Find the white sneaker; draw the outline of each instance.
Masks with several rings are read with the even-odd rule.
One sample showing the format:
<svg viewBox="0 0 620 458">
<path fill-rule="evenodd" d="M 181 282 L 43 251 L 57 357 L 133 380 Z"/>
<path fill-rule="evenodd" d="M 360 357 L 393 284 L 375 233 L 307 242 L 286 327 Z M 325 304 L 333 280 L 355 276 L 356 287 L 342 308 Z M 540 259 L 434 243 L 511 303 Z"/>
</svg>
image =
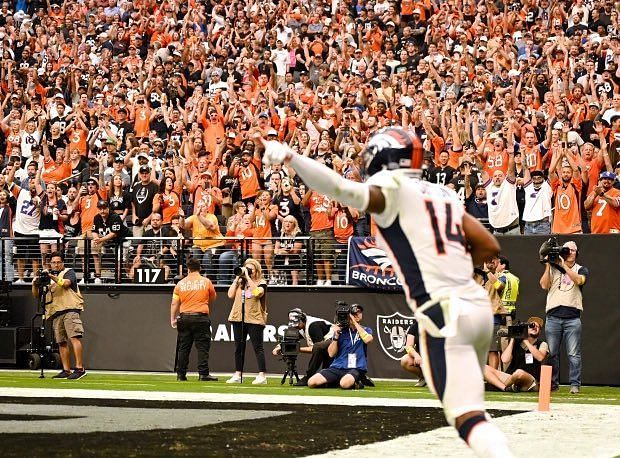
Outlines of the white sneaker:
<svg viewBox="0 0 620 458">
<path fill-rule="evenodd" d="M 94 280 L 94 284 L 102 284 L 102 282 L 101 278 L 97 277 L 95 277 Z"/>
<path fill-rule="evenodd" d="M 15 281 L 12 283 L 15 285 L 23 285 L 27 283 L 22 279 L 19 279 Z"/>
<path fill-rule="evenodd" d="M 78 283 L 80 285 L 84 285 L 85 283 L 85 281 L 83 277 Z"/>
<path fill-rule="evenodd" d="M 319 280 L 321 279 L 317 280 L 316 285 L 319 286 L 320 286 L 324 285 L 324 280 Z"/>
<path fill-rule="evenodd" d="M 324 283 L 325 286 L 330 286 L 331 284 L 331 280 L 325 280 Z"/>
<path fill-rule="evenodd" d="M 241 383 L 241 377 L 237 375 L 233 375 L 233 376 L 225 382 L 228 384 Z"/>
<path fill-rule="evenodd" d="M 262 385 L 267 384 L 267 378 L 264 376 L 260 376 L 260 375 L 256 377 L 252 382 L 253 385 Z"/>
</svg>

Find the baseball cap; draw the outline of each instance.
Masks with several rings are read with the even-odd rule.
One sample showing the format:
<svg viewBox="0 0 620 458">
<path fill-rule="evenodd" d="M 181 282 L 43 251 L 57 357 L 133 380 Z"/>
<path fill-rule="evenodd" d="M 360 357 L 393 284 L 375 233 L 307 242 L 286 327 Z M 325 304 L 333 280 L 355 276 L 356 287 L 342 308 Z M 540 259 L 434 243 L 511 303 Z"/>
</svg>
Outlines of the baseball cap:
<svg viewBox="0 0 620 458">
<path fill-rule="evenodd" d="M 148 160 L 149 158 L 149 156 L 145 153 L 143 152 L 141 152 L 137 154 L 137 158 L 138 160 L 142 158 Z"/>
<path fill-rule="evenodd" d="M 590 102 L 589 105 L 591 107 L 595 107 L 599 109 L 600 111 L 600 105 L 596 102 Z"/>
<path fill-rule="evenodd" d="M 113 137 L 108 137 L 105 142 L 105 144 L 109 144 L 116 145 L 117 143 L 116 139 L 112 138 Z"/>
<path fill-rule="evenodd" d="M 351 307 L 351 313 L 353 313 L 354 314 L 364 310 L 362 305 L 356 304 L 352 304 Z"/>
<path fill-rule="evenodd" d="M 278 134 L 278 133 L 275 129 L 271 129 L 267 132 L 267 136 L 277 136 Z"/>
<path fill-rule="evenodd" d="M 616 174 L 612 172 L 607 171 L 603 171 L 600 175 L 600 179 L 606 179 L 615 180 L 616 178 Z"/>
<path fill-rule="evenodd" d="M 97 179 L 95 178 L 89 178 L 87 181 L 88 184 L 96 184 L 94 185 L 99 186 L 99 183 Z"/>
<path fill-rule="evenodd" d="M 101 199 L 97 202 L 97 208 L 107 208 L 109 207 L 109 203 L 105 200 Z"/>
<path fill-rule="evenodd" d="M 266 112 L 261 112 L 258 117 L 259 118 L 267 118 L 268 120 L 269 116 Z"/>
<path fill-rule="evenodd" d="M 124 158 L 120 156 L 116 156 L 114 160 L 114 162 L 119 163 L 124 163 Z"/>
<path fill-rule="evenodd" d="M 534 323 L 538 324 L 540 328 L 543 328 L 544 324 L 544 320 L 542 318 L 535 316 L 533 316 L 528 318 L 527 323 Z"/>
<path fill-rule="evenodd" d="M 228 131 L 227 137 L 230 138 L 236 138 L 236 136 L 235 132 L 231 132 L 233 131 L 229 132 Z"/>
<path fill-rule="evenodd" d="M 150 167 L 147 165 L 142 165 L 139 169 L 139 173 L 150 173 L 151 171 Z"/>
</svg>

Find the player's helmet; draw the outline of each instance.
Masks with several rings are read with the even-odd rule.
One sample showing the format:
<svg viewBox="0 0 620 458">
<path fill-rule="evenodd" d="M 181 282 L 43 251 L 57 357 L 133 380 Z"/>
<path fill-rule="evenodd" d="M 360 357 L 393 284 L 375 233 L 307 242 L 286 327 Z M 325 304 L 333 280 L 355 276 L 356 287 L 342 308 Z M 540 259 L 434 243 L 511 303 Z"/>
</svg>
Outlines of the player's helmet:
<svg viewBox="0 0 620 458">
<path fill-rule="evenodd" d="M 424 154 L 422 143 L 415 133 L 396 127 L 389 127 L 377 131 L 368 141 L 363 156 L 368 174 L 372 175 L 384 169 L 395 169 L 404 168 L 421 169 L 423 164 Z"/>
</svg>

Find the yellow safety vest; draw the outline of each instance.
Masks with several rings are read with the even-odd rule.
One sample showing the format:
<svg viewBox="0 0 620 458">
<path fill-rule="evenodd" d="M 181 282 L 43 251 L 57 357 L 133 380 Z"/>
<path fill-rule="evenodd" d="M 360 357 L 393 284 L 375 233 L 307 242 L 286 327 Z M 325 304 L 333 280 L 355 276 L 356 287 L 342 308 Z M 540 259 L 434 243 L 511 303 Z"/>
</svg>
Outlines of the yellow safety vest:
<svg viewBox="0 0 620 458">
<path fill-rule="evenodd" d="M 516 304 L 518 296 L 519 290 L 519 278 L 513 274 L 508 271 L 502 271 L 499 275 L 505 277 L 506 281 L 501 296 L 502 305 L 511 313 L 516 310 Z"/>
</svg>

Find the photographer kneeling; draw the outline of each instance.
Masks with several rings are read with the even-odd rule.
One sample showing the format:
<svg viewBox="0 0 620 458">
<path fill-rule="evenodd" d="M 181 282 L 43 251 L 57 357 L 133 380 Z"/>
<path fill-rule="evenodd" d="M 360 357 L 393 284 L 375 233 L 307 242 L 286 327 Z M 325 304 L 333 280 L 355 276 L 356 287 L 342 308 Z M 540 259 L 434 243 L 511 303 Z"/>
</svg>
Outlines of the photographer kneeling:
<svg viewBox="0 0 620 458">
<path fill-rule="evenodd" d="M 508 365 L 507 372 L 503 372 L 488 365 L 485 366 L 484 376 L 486 381 L 502 391 L 518 392 L 523 391 L 538 391 L 539 387 L 541 365 L 548 353 L 548 345 L 540 336 L 544 321 L 538 317 L 530 317 L 527 322 L 527 336 L 523 335 L 515 338 L 510 338 L 507 346 L 501 355 L 502 363 Z M 508 328 L 520 328 L 526 326 L 522 324 Z"/>
<path fill-rule="evenodd" d="M 344 389 L 350 389 L 356 387 L 363 387 L 361 380 L 367 371 L 367 344 L 373 342 L 372 329 L 360 326 L 363 316 L 363 307 L 354 303 L 349 310 L 348 327 L 338 312 L 338 324 L 334 325 L 332 340 L 328 347 L 328 355 L 334 359 L 329 367 L 312 376 L 308 381 L 308 387 L 313 388 L 324 386 L 333 387 L 339 386 Z"/>
<path fill-rule="evenodd" d="M 49 288 L 46 295 L 51 295 L 51 302 L 45 308 L 45 320 L 52 320 L 55 339 L 59 346 L 60 354 L 63 370 L 53 378 L 79 379 L 87 374 L 83 365 L 81 340 L 84 330 L 80 315 L 84 308 L 84 300 L 80 292 L 74 270 L 64 266 L 64 255 L 59 252 L 55 252 L 50 255 L 51 272 L 44 271 L 32 281 L 32 293 L 35 298 L 39 298 L 40 288 Z M 75 370 L 71 373 L 69 340 L 73 349 L 75 360 Z M 49 301 L 47 296 L 45 302 Z"/>
<path fill-rule="evenodd" d="M 319 318 L 306 315 L 300 308 L 296 308 L 289 311 L 289 327 L 294 327 L 298 329 L 301 337 L 305 337 L 307 345 L 299 347 L 299 352 L 304 353 L 310 353 L 311 356 L 305 376 L 298 381 L 294 386 L 307 386 L 309 378 L 313 376 L 319 369 L 328 367 L 332 363 L 332 358 L 328 352 L 328 348 L 332 340 L 333 332 L 333 325 L 329 321 Z M 280 344 L 278 344 L 272 352 L 276 357 L 282 353 Z"/>
</svg>

